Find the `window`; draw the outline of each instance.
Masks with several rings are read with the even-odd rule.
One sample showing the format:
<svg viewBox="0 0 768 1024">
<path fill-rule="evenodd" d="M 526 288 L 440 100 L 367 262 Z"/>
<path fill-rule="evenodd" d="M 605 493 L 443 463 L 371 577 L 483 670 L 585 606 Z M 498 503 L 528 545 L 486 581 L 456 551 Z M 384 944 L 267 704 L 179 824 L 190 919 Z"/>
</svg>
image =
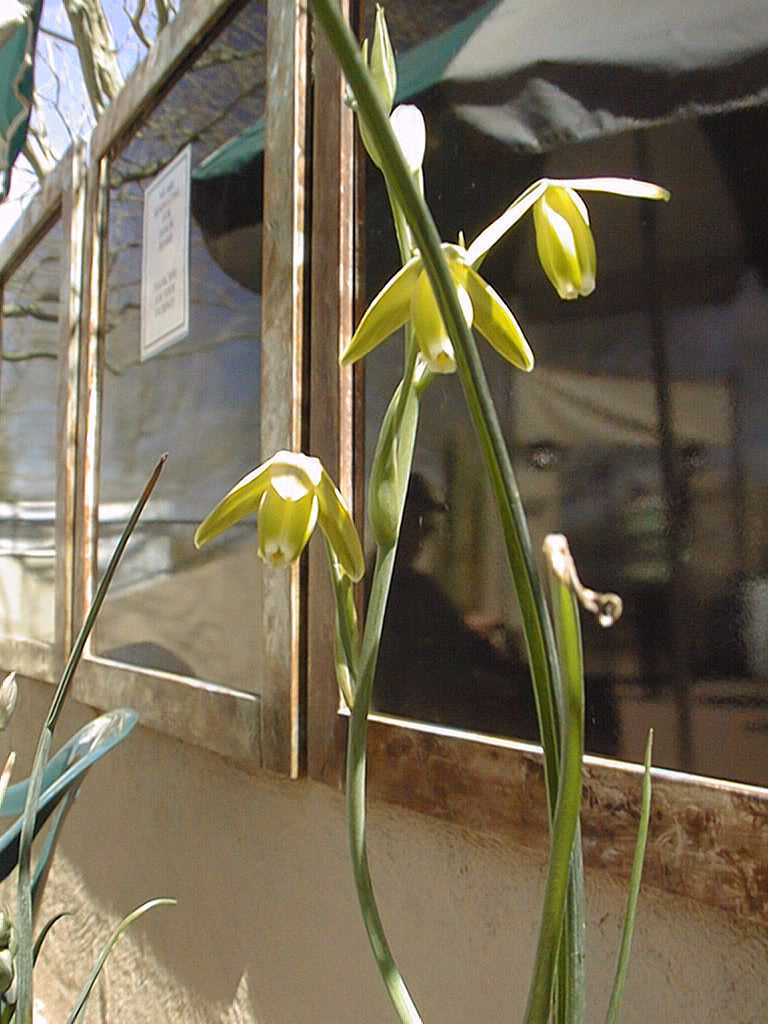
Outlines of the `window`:
<svg viewBox="0 0 768 1024">
<path fill-rule="evenodd" d="M 417 101 L 427 118 L 426 190 L 443 238 L 473 237 L 535 178 L 618 175 L 656 180 L 672 189 L 673 203 L 663 209 L 613 197 L 588 196 L 600 261 L 598 290 L 590 299 L 561 304 L 537 264 L 531 221 L 497 247 L 483 271 L 516 311 L 537 356 L 537 370 L 523 378 L 488 349 L 482 355 L 512 450 L 536 545 L 553 529 L 568 533 L 584 580 L 601 589 L 615 589 L 627 599 L 627 617 L 610 632 L 586 622 L 588 747 L 592 754 L 638 761 L 648 726 L 656 727 L 656 764 L 678 771 L 657 774 L 655 823 L 647 870 L 656 884 L 759 917 L 755 896 L 762 856 L 752 812 L 765 819 L 764 790 L 768 775 L 766 677 L 760 661 L 766 631 L 761 612 L 764 540 L 765 382 L 758 338 L 766 317 L 760 217 L 748 206 L 767 170 L 759 146 L 764 108 L 732 111 L 744 97 L 724 93 L 756 86 L 746 78 L 657 79 L 636 90 L 645 55 L 620 51 L 625 76 L 603 74 L 611 54 L 595 53 L 594 66 L 569 75 L 567 19 L 560 61 L 498 44 L 504 32 L 548 46 L 552 33 L 529 34 L 539 13 L 502 3 L 440 5 L 439 20 L 417 18 L 411 4 L 390 3 L 386 12 L 400 66 L 400 101 Z M 547 833 L 535 721 L 517 611 L 499 555 L 503 548 L 457 379 L 437 381 L 424 396 L 402 545 L 383 644 L 370 739 L 371 792 L 462 824 L 518 835 L 526 843 Z M 395 339 L 378 348 L 355 375 L 334 368 L 339 348 L 350 336 L 352 295 L 359 294 L 358 315 L 396 268 L 397 252 L 379 172 L 365 158 L 357 163 L 357 206 L 342 206 L 331 221 L 338 259 L 347 272 L 337 309 L 314 311 L 312 364 L 335 403 L 312 428 L 314 450 L 334 464 L 362 513 L 362 485 L 383 411 L 397 381 L 401 353 Z M 633 769 L 594 756 L 588 758 L 584 826 L 587 860 L 627 872 L 639 793 Z M 338 785 L 343 752 L 332 661 L 319 651 L 333 624 L 317 593 L 323 589 L 320 565 L 310 580 L 309 766 L 313 775 Z M 330 139 L 316 134 L 315 161 L 326 177 L 352 175 L 353 128 L 342 107 L 330 105 L 342 92 L 330 58 L 316 84 L 316 113 L 325 127 L 334 108 L 340 126 Z M 717 819 L 717 848 L 746 848 L 746 871 L 702 850 L 701 829 Z M 313 295 L 327 289 L 329 259 L 314 271 Z M 371 35 L 374 10 L 366 5 L 360 35 Z M 683 773 L 694 772 L 736 781 L 719 784 Z M 337 344 L 320 349 L 319 328 Z M 344 434 L 352 410 L 356 432 Z"/>
<path fill-rule="evenodd" d="M 80 551 L 80 615 L 148 473 L 162 452 L 170 452 L 166 469 L 117 574 L 81 671 L 80 695 L 102 707 L 120 701 L 137 708 L 146 724 L 201 744 L 240 761 L 296 773 L 296 689 L 288 672 L 277 681 L 274 660 L 295 649 L 297 575 L 264 580 L 257 564 L 253 525 L 246 524 L 200 554 L 192 546 L 194 527 L 234 482 L 259 463 L 266 443 L 287 447 L 301 427 L 297 404 L 300 381 L 293 364 L 300 359 L 300 301 L 286 312 L 283 295 L 301 294 L 300 259 L 287 240 L 301 215 L 302 171 L 294 138 L 302 142 L 303 16 L 297 8 L 251 1 L 177 17 L 158 43 L 152 62 L 140 67 L 94 133 L 91 326 L 87 358 L 89 389 L 82 422 L 83 545 Z M 168 289 L 168 270 L 157 271 L 144 240 L 148 207 L 147 192 L 173 180 L 179 199 L 166 208 L 177 257 L 183 261 L 186 219 L 189 224 L 188 326 L 170 338 L 142 337 L 142 290 Z M 174 159 L 189 161 L 189 190 L 173 175 Z M 270 373 L 296 384 L 280 397 L 270 388 Z M 289 80 L 284 88 L 266 89 L 275 65 Z M 184 275 L 175 268 L 182 310 Z M 268 615 L 273 629 L 265 643 L 263 623 Z M 189 54 L 204 30 L 205 41 Z"/>
<path fill-rule="evenodd" d="M 2 293 L 2 364 L 0 368 L 0 601 L 2 609 L 0 664 L 38 679 L 53 680 L 72 613 L 69 598 L 72 582 L 72 492 L 74 484 L 72 458 L 67 456 L 67 440 L 73 436 L 76 392 L 67 382 L 75 378 L 79 315 L 82 225 L 81 157 L 79 151 L 67 155 L 26 210 L 4 247 L 0 278 Z"/>
</svg>

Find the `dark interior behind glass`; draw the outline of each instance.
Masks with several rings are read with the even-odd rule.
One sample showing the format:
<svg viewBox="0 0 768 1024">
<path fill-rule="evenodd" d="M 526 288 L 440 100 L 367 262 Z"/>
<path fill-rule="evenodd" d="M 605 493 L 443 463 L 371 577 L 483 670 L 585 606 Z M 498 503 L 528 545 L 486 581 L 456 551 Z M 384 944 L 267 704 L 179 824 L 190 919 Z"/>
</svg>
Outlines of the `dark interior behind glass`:
<svg viewBox="0 0 768 1024">
<path fill-rule="evenodd" d="M 598 284 L 594 295 L 568 304 L 559 300 L 538 264 L 530 215 L 495 249 L 482 272 L 514 310 L 537 357 L 536 369 L 528 376 L 513 370 L 482 342 L 480 349 L 517 470 L 536 551 L 547 532 L 566 532 L 585 584 L 622 594 L 625 616 L 608 631 L 585 619 L 588 750 L 638 760 L 650 725 L 656 731 L 655 764 L 765 785 L 768 780 L 768 392 L 764 356 L 768 323 L 768 237 L 760 204 L 768 168 L 764 144 L 768 112 L 761 107 L 678 121 L 526 154 L 485 130 L 452 99 L 451 89 L 437 81 L 415 97 L 427 120 L 426 192 L 443 239 L 454 242 L 461 230 L 469 241 L 535 178 L 611 175 L 650 179 L 671 189 L 669 205 L 585 194 L 598 248 Z M 376 687 L 378 709 L 421 720 L 517 738 L 536 739 L 537 732 L 518 609 L 508 581 L 497 517 L 456 377 L 436 379 L 424 397 L 414 466 Z M 367 161 L 363 272 L 366 296 L 372 298 L 397 267 L 397 250 L 380 173 Z M 365 360 L 365 454 L 368 467 L 384 410 L 402 369 L 402 338 L 383 344 Z M 412 24 L 405 4 L 387 8 L 400 53 L 433 29 Z M 445 12 L 446 21 L 477 10 L 477 4 Z"/>
</svg>

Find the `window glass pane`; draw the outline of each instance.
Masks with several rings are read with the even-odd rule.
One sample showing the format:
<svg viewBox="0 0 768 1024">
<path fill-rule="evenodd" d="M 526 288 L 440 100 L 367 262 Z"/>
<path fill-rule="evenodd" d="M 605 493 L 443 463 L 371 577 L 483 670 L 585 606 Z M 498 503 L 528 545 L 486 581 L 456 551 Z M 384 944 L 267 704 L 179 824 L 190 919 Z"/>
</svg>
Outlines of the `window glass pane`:
<svg viewBox="0 0 768 1024">
<path fill-rule="evenodd" d="M 237 478 L 259 463 L 262 171 L 266 52 L 266 8 L 254 1 L 243 8 L 182 76 L 113 163 L 110 195 L 99 506 L 99 563 L 102 568 L 149 470 L 164 450 L 171 456 L 117 576 L 97 629 L 96 652 L 115 660 L 205 679 L 252 691 L 258 677 L 254 627 L 259 615 L 253 526 L 245 523 L 199 554 L 192 543 L 195 526 Z M 191 146 L 189 334 L 144 362 L 140 359 L 140 311 L 144 193 L 168 163 L 187 145 Z"/>
<path fill-rule="evenodd" d="M 3 284 L 2 359 L 0 375 L 0 632 L 6 636 L 52 643 L 54 639 L 54 601 L 56 554 L 54 541 L 57 458 L 57 396 L 59 361 L 60 290 L 66 267 L 64 256 L 64 233 L 59 220 Z"/>
<path fill-rule="evenodd" d="M 537 552 L 547 532 L 566 532 L 585 583 L 622 594 L 625 617 L 610 631 L 585 620 L 589 751 L 638 760 L 649 725 L 656 729 L 655 761 L 660 765 L 761 784 L 768 783 L 768 412 L 763 336 L 768 322 L 768 245 L 758 202 L 768 169 L 761 142 L 768 122 L 766 108 L 689 120 L 526 154 L 465 105 L 456 103 L 449 83 L 437 81 L 414 98 L 427 119 L 426 191 L 442 236 L 452 242 L 462 229 L 469 242 L 535 178 L 615 175 L 656 180 L 673 191 L 670 205 L 585 194 L 599 251 L 598 287 L 592 297 L 561 302 L 538 264 L 530 215 L 493 251 L 481 270 L 517 314 L 538 360 L 530 376 L 514 371 L 477 337 L 515 465 Z M 531 740 L 537 733 L 519 614 L 509 582 L 496 515 L 456 376 L 435 380 L 424 396 L 415 463 L 375 692 L 379 709 L 424 720 Z M 380 173 L 367 162 L 364 289 L 372 298 L 396 268 L 397 252 Z M 366 359 L 365 453 L 369 465 L 381 417 L 402 369 L 402 341 L 393 338 Z M 387 8 L 396 44 L 409 40 L 407 10 Z"/>
</svg>

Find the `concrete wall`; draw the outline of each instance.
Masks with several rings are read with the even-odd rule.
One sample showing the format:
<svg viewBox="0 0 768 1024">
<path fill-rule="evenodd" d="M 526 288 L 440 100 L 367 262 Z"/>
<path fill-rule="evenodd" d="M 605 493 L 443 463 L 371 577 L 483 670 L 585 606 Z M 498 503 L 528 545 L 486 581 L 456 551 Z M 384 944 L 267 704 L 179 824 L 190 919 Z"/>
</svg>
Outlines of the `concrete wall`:
<svg viewBox="0 0 768 1024">
<path fill-rule="evenodd" d="M 179 906 L 155 910 L 121 942 L 93 999 L 86 1021 L 136 1024 L 183 1021 L 187 1024 L 383 1024 L 394 1019 L 367 950 L 346 858 L 342 799 L 321 785 L 245 776 L 214 756 L 140 728 L 89 777 L 70 816 L 45 896 L 43 918 L 64 907 L 76 912 L 52 931 L 36 974 L 40 1022 L 60 1023 L 112 923 L 148 896 L 175 895 Z M 399 810 L 376 806 L 371 812 L 371 862 L 391 940 L 427 1024 L 518 1021 L 524 1004 L 544 874 L 543 860 L 527 852 Z M 767 936 L 721 913 L 648 890 L 642 899 L 623 1024 L 764 1023 L 768 984 Z M 589 879 L 590 1021 L 603 1020 L 624 898 L 623 888 L 603 876 Z M 21 752 L 20 778 L 49 698 L 49 687 L 24 682 L 17 714 L 3 744 Z M 61 741 L 88 718 L 87 709 L 72 704 L 63 715 Z"/>
</svg>

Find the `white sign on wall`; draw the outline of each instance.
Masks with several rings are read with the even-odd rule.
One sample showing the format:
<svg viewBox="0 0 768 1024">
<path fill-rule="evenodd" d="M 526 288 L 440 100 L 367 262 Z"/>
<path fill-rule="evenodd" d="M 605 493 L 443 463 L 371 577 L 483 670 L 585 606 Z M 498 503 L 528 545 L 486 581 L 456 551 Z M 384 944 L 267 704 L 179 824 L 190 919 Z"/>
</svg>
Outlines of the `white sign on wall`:
<svg viewBox="0 0 768 1024">
<path fill-rule="evenodd" d="M 146 360 L 187 336 L 189 329 L 189 258 L 191 149 L 188 145 L 179 155 L 158 174 L 144 194 L 141 305 L 141 361 Z"/>
</svg>

